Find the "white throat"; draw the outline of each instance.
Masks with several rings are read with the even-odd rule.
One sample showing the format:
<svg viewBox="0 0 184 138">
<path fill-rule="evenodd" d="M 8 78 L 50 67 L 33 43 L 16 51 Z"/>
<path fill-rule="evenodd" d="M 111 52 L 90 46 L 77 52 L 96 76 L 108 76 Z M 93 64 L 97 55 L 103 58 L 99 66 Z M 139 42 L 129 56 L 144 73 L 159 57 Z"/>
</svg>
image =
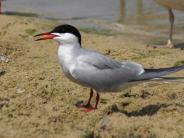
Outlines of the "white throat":
<svg viewBox="0 0 184 138">
<path fill-rule="evenodd" d="M 76 43 L 72 44 L 60 44 L 60 45 L 58 49 L 58 56 L 59 62 L 63 68 L 63 69 L 68 68 L 73 64 L 77 57 L 79 52 L 77 51 L 79 51 L 81 47 L 79 43 Z"/>
</svg>

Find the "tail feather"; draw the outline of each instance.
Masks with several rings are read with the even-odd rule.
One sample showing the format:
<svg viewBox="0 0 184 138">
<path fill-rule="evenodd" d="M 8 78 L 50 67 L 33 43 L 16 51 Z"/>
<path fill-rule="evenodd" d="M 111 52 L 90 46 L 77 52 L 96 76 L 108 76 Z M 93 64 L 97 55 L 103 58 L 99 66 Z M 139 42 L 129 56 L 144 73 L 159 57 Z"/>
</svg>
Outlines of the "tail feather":
<svg viewBox="0 0 184 138">
<path fill-rule="evenodd" d="M 145 72 L 138 77 L 138 80 L 147 80 L 151 79 L 160 78 L 163 76 L 165 76 L 179 71 L 184 69 L 184 65 L 179 66 L 167 68 L 155 69 L 145 69 Z"/>
</svg>

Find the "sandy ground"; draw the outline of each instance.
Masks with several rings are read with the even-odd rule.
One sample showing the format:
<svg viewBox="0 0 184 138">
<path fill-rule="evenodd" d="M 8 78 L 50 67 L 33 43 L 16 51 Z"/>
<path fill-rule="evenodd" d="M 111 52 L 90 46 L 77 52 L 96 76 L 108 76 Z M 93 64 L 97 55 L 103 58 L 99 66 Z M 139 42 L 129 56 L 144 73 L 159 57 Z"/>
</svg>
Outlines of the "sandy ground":
<svg viewBox="0 0 184 138">
<path fill-rule="evenodd" d="M 1 55 L 0 69 L 0 138 L 59 138 L 63 137 L 84 138 L 91 138 L 95 137 L 108 138 L 114 137 L 131 138 L 184 138 L 184 85 L 182 82 L 168 83 L 158 83 L 154 82 L 141 84 L 121 91 L 120 93 L 109 93 L 101 94 L 101 100 L 98 109 L 90 113 L 86 113 L 76 108 L 74 104 L 78 101 L 86 101 L 89 95 L 89 90 L 71 82 L 63 74 L 57 60 L 57 43 L 52 41 L 35 42 L 32 36 L 37 33 L 48 31 L 58 23 L 41 19 L 20 17 L 4 16 L 0 15 L 0 57 Z M 117 60 L 128 60 L 135 61 L 142 64 L 146 67 L 164 67 L 173 66 L 184 62 L 184 51 L 179 49 L 154 49 L 146 47 L 147 40 L 155 39 L 144 36 L 127 34 L 117 35 L 101 35 L 93 33 L 86 33 L 82 32 L 83 40 L 83 46 L 100 52 L 108 55 Z M 184 71 L 174 74 L 176 76 L 184 76 Z M 113 113 L 108 115 L 108 111 Z"/>
</svg>

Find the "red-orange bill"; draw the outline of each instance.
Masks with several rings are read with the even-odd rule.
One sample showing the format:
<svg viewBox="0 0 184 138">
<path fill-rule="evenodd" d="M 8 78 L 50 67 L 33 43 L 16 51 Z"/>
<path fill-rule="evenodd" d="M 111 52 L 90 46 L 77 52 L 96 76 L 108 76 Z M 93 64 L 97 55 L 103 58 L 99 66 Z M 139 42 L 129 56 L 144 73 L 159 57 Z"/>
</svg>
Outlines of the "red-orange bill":
<svg viewBox="0 0 184 138">
<path fill-rule="evenodd" d="M 55 35 L 48 32 L 44 33 L 43 33 L 33 36 L 36 37 L 41 37 L 35 40 L 36 41 L 44 40 L 51 39 L 52 39 L 58 35 Z"/>
</svg>

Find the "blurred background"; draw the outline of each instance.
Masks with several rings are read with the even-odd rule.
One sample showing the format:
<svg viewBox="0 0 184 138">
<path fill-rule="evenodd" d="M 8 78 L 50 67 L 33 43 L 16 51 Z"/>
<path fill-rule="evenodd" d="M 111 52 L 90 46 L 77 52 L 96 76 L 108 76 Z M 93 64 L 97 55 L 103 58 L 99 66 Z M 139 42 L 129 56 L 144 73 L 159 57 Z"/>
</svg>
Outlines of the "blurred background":
<svg viewBox="0 0 184 138">
<path fill-rule="evenodd" d="M 11 12 L 17 13 L 15 12 L 25 13 L 23 12 L 31 13 L 35 13 L 43 17 L 51 19 L 62 20 L 71 20 L 75 21 L 76 20 L 93 19 L 108 20 L 117 22 L 125 24 L 163 24 L 167 23 L 168 25 L 168 20 L 167 16 L 168 16 L 167 10 L 160 6 L 153 0 L 74 0 L 37 0 L 33 0 L 29 1 L 23 0 L 7 0 L 3 2 L 3 12 Z M 184 15 L 181 11 L 177 11 L 176 18 L 176 23 L 180 23 L 184 21 Z"/>
<path fill-rule="evenodd" d="M 84 31 L 91 31 L 106 34 L 110 32 L 121 33 L 132 33 L 140 35 L 143 34 L 154 36 L 165 37 L 164 39 L 168 38 L 169 28 L 170 25 L 168 16 L 168 9 L 165 8 L 159 5 L 153 0 L 74 0 L 33 0 L 29 1 L 21 0 L 4 0 L 2 6 L 2 10 L 5 14 L 25 16 L 34 16 L 58 21 L 63 24 L 64 23 L 71 24 L 76 26 Z M 175 22 L 174 31 L 178 32 L 173 34 L 176 39 L 180 39 L 184 37 L 183 33 L 184 29 L 184 15 L 182 11 L 174 10 L 175 18 Z"/>
</svg>

